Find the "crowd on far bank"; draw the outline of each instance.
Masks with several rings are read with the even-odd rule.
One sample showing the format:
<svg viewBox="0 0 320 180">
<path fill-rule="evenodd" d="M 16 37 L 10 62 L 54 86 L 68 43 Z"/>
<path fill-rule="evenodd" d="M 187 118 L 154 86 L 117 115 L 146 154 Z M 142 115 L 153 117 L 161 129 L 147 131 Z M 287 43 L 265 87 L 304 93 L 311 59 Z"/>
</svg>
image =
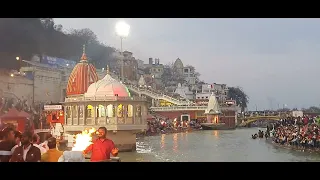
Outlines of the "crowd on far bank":
<svg viewBox="0 0 320 180">
<path fill-rule="evenodd" d="M 317 121 L 320 117 L 311 117 L 306 116 L 302 117 L 298 117 L 296 118 L 290 117 L 286 119 L 282 119 L 281 121 L 274 124 L 274 128 L 272 130 L 273 141 L 278 144 L 286 146 L 293 146 L 297 148 L 302 149 L 308 148 L 316 150 L 320 150 L 320 142 L 319 125 Z"/>
<path fill-rule="evenodd" d="M 148 121 L 147 125 L 147 129 L 145 133 L 142 135 L 148 135 L 146 136 L 163 134 L 172 133 L 183 132 L 193 130 L 200 130 L 201 128 L 200 121 L 196 120 L 186 121 L 181 121 L 176 119 L 170 120 L 172 119 L 164 119 L 158 118 Z"/>
</svg>

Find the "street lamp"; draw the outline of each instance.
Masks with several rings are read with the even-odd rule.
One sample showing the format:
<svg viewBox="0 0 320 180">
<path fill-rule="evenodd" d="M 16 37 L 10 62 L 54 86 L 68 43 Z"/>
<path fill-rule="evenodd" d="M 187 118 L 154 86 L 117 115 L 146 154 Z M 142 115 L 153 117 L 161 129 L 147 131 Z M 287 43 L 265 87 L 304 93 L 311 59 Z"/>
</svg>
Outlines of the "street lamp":
<svg viewBox="0 0 320 180">
<path fill-rule="evenodd" d="M 18 57 L 17 55 L 16 60 L 19 61 L 19 72 L 20 74 L 21 65 L 21 61 L 19 55 Z"/>
<path fill-rule="evenodd" d="M 129 25 L 125 22 L 123 21 L 121 21 L 116 24 L 115 30 L 117 34 L 120 38 L 121 43 L 120 47 L 121 46 L 120 52 L 122 56 L 120 57 L 122 58 L 121 65 L 121 79 L 123 82 L 124 78 L 124 72 L 123 68 L 124 64 L 122 45 L 122 40 L 128 36 L 130 31 L 130 25 Z"/>
</svg>

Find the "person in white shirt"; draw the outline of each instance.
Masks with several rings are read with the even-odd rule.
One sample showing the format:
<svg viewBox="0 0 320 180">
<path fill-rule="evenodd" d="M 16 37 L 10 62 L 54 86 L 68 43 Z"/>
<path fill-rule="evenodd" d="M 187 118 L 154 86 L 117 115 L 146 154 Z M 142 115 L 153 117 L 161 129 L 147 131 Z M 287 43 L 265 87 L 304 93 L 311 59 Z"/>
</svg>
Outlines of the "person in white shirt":
<svg viewBox="0 0 320 180">
<path fill-rule="evenodd" d="M 32 142 L 33 146 L 34 146 L 40 149 L 41 155 L 47 152 L 47 150 L 43 147 L 39 145 L 40 143 L 40 138 L 38 134 L 34 134 L 32 137 Z"/>
</svg>

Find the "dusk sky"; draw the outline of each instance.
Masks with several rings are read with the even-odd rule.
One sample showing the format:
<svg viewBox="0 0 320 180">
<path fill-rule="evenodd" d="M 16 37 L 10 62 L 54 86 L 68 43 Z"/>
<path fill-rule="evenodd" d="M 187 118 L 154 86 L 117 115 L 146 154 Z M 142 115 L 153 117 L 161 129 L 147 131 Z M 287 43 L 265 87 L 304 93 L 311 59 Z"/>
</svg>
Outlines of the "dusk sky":
<svg viewBox="0 0 320 180">
<path fill-rule="evenodd" d="M 318 69 L 320 68 L 320 19 L 314 19 L 122 19 L 131 26 L 130 35 L 123 41 L 123 49 L 131 51 L 136 58 L 143 60 L 147 63 L 149 57 L 159 58 L 161 63 L 166 64 L 173 61 L 179 57 L 185 65 L 192 64 L 201 75 L 201 79 L 209 83 L 224 83 L 230 86 L 241 86 L 250 98 L 249 109 L 253 110 L 257 106 L 259 110 L 282 107 L 284 103 L 290 108 L 299 108 L 320 105 L 320 85 Z M 120 41 L 115 32 L 115 25 L 120 19 L 107 19 L 100 18 L 94 19 L 66 19 L 55 19 L 56 24 L 62 24 L 65 29 L 76 28 L 89 28 L 97 34 L 99 40 L 113 47 L 120 48 Z"/>
</svg>

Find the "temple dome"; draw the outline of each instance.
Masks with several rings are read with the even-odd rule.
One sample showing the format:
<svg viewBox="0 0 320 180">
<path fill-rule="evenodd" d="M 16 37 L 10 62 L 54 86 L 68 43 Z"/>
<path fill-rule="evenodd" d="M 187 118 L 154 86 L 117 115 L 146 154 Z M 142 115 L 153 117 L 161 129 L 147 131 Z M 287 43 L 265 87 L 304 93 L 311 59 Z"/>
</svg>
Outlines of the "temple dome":
<svg viewBox="0 0 320 180">
<path fill-rule="evenodd" d="M 92 64 L 88 63 L 87 57 L 85 53 L 85 46 L 83 49 L 83 53 L 79 63 L 75 66 L 70 75 L 68 81 L 66 92 L 67 96 L 84 94 L 87 90 L 90 84 L 91 84 L 98 81 L 98 76 L 96 72 L 96 69 Z"/>
<path fill-rule="evenodd" d="M 90 85 L 86 93 L 85 92 L 85 96 L 111 96 L 126 97 L 130 97 L 130 93 L 126 86 L 113 78 L 111 76 L 108 72 L 110 72 L 109 71 L 107 67 L 107 75 L 102 79 Z"/>
</svg>

